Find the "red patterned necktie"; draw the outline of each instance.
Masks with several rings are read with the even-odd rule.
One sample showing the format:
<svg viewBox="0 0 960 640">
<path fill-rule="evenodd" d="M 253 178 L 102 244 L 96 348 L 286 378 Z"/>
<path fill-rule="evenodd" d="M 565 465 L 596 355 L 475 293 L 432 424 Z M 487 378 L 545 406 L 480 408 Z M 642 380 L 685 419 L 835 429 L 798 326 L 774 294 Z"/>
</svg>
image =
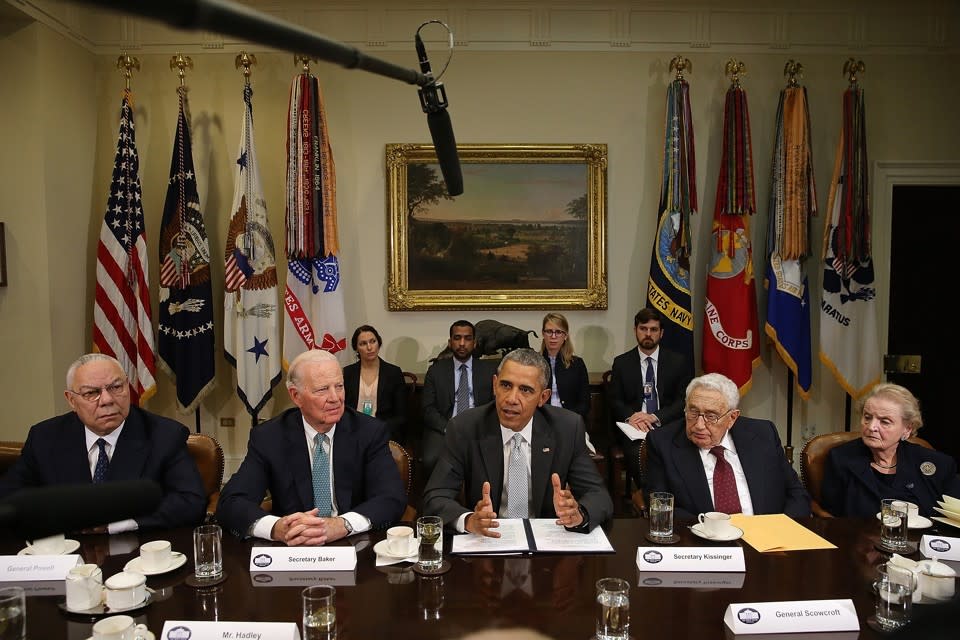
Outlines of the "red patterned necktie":
<svg viewBox="0 0 960 640">
<path fill-rule="evenodd" d="M 716 457 L 716 463 L 713 476 L 714 502 L 715 511 L 731 514 L 741 513 L 742 511 L 732 467 L 724 458 L 724 448 L 718 445 L 711 448 L 710 452 Z"/>
</svg>

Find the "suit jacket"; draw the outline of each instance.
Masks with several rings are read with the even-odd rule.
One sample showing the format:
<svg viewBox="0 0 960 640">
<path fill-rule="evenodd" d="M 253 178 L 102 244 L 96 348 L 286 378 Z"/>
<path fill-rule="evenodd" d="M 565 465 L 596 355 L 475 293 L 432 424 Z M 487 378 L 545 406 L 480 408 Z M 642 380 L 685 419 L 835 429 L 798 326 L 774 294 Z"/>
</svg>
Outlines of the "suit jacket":
<svg viewBox="0 0 960 640">
<path fill-rule="evenodd" d="M 161 486 L 163 496 L 158 508 L 148 515 L 135 518 L 139 529 L 169 528 L 195 525 L 202 522 L 206 511 L 207 497 L 197 467 L 187 448 L 188 429 L 180 423 L 132 406 L 121 431 L 108 468 L 106 481 L 145 479 L 153 480 Z M 19 458 L 0 482 L 0 498 L 22 488 L 67 484 L 91 484 L 92 480 L 85 437 L 85 427 L 73 411 L 44 421 L 31 427 Z"/>
<path fill-rule="evenodd" d="M 454 379 L 454 369 L 455 357 L 437 359 L 428 369 L 425 376 L 422 398 L 422 403 L 425 427 L 438 433 L 443 434 L 452 415 L 455 404 L 456 390 Z M 493 400 L 492 377 L 496 372 L 497 362 L 490 360 L 483 360 L 473 356 L 472 369 L 472 385 L 474 396 L 474 408 Z"/>
<path fill-rule="evenodd" d="M 499 513 L 504 481 L 504 461 L 502 437 L 495 403 L 491 402 L 458 415 L 451 420 L 447 430 L 444 450 L 424 491 L 424 514 L 440 515 L 446 524 L 454 524 L 461 514 L 470 512 L 481 498 L 483 481 L 490 481 L 493 509 Z M 589 514 L 589 530 L 609 519 L 613 513 L 612 500 L 586 448 L 584 423 L 579 415 L 564 409 L 547 405 L 537 409 L 533 416 L 531 451 L 532 513 L 542 518 L 556 518 L 553 502 L 552 473 L 558 473 L 563 486 L 569 485 L 574 496 Z M 462 487 L 467 508 L 457 502 Z"/>
<path fill-rule="evenodd" d="M 590 410 L 589 376 L 584 361 L 578 356 L 572 357 L 569 367 L 564 366 L 562 359 L 558 354 L 555 365 L 556 369 L 557 388 L 562 407 L 581 415 L 587 421 Z"/>
<path fill-rule="evenodd" d="M 938 514 L 933 510 L 943 494 L 960 497 L 960 479 L 957 474 L 957 465 L 951 456 L 910 442 L 900 442 L 897 451 L 897 468 L 890 485 L 884 484 L 871 469 L 872 453 L 860 438 L 833 448 L 828 454 L 821 489 L 822 507 L 835 516 L 870 517 L 877 513 L 882 498 L 897 498 L 918 504 L 920 515 L 927 517 Z"/>
<path fill-rule="evenodd" d="M 787 463 L 775 425 L 769 421 L 740 416 L 730 430 L 746 479 L 755 514 L 784 513 L 792 517 L 806 517 L 811 515 L 809 497 L 791 466 Z M 647 469 L 647 491 L 666 491 L 674 494 L 675 513 L 678 518 L 695 519 L 697 514 L 714 510 L 713 502 L 699 450 L 686 436 L 685 422 L 681 421 L 650 431 L 645 441 L 648 450 Z"/>
<path fill-rule="evenodd" d="M 386 422 L 389 428 L 391 438 L 401 443 L 404 439 L 407 411 L 407 402 L 409 391 L 401 369 L 397 366 L 387 362 L 379 358 L 379 375 L 376 401 L 377 405 L 376 417 Z M 359 401 L 360 373 L 360 363 L 357 362 L 343 367 L 343 372 L 345 392 L 345 401 L 347 406 L 356 409 Z"/>
<path fill-rule="evenodd" d="M 657 365 L 656 385 L 658 397 L 658 410 L 654 412 L 663 426 L 682 418 L 684 407 L 686 387 L 693 378 L 692 364 L 684 356 L 666 349 L 661 344 Z M 612 386 L 611 409 L 614 420 L 625 422 L 629 416 L 643 408 L 643 368 L 641 358 L 637 347 L 615 357 L 612 367 Z"/>
<path fill-rule="evenodd" d="M 249 527 L 257 520 L 269 514 L 260 506 L 268 490 L 272 500 L 272 514 L 280 517 L 296 512 L 305 512 L 314 508 L 312 466 L 300 410 L 292 407 L 280 415 L 251 429 L 246 455 L 241 465 L 222 490 L 216 513 L 217 520 L 240 537 L 246 537 Z M 392 524 L 401 516 L 407 502 L 403 484 L 388 447 L 388 430 L 383 422 L 346 407 L 336 429 L 333 442 L 333 466 L 335 499 L 339 513 L 356 512 L 368 518 L 374 528 L 383 528 Z"/>
</svg>

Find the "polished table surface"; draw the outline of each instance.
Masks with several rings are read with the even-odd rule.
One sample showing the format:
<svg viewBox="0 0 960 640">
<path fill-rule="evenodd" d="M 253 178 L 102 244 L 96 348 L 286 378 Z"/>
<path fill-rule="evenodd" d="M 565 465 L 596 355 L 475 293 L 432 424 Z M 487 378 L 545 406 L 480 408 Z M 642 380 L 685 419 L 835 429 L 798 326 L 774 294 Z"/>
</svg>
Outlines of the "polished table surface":
<svg viewBox="0 0 960 640">
<path fill-rule="evenodd" d="M 838 549 L 761 554 L 744 542 L 709 543 L 679 525 L 680 546 L 743 546 L 747 572 L 720 587 L 712 586 L 710 574 L 687 574 L 689 587 L 665 586 L 636 568 L 636 547 L 646 545 L 647 521 L 643 519 L 614 519 L 605 529 L 616 552 L 612 554 L 475 557 L 448 556 L 453 568 L 442 577 L 420 578 L 405 564 L 376 568 L 373 544 L 383 538 L 382 531 L 355 536 L 339 544 L 354 544 L 359 551 L 356 572 L 337 575 L 338 638 L 343 639 L 380 638 L 452 639 L 480 629 L 528 626 L 556 639 L 589 639 L 594 633 L 594 584 L 600 577 L 621 577 L 631 582 L 631 635 L 638 639 L 648 630 L 660 637 L 706 640 L 728 636 L 722 618 L 728 603 L 743 602 L 851 598 L 861 622 L 860 638 L 881 637 L 865 624 L 873 612 L 873 597 L 868 586 L 875 567 L 886 557 L 874 548 L 880 531 L 875 519 L 800 519 L 800 523 L 836 545 Z M 193 570 L 191 529 L 113 536 L 79 536 L 83 558 L 101 565 L 105 578 L 114 574 L 138 554 L 138 544 L 154 539 L 167 539 L 189 558 L 185 566 L 170 573 L 148 578 L 148 586 L 156 591 L 154 601 L 133 615 L 158 636 L 166 620 L 300 621 L 302 587 L 322 582 L 317 576 L 286 574 L 306 584 L 287 586 L 254 582 L 248 569 L 251 548 L 271 543 L 224 536 L 224 568 L 229 577 L 220 587 L 199 591 L 184 583 Z M 28 637 L 34 640 L 84 640 L 91 635 L 92 619 L 65 613 L 58 606 L 64 596 L 28 596 Z M 18 541 L 0 540 L 0 552 L 11 555 L 23 547 Z M 910 540 L 917 541 L 921 532 L 911 530 Z"/>
</svg>

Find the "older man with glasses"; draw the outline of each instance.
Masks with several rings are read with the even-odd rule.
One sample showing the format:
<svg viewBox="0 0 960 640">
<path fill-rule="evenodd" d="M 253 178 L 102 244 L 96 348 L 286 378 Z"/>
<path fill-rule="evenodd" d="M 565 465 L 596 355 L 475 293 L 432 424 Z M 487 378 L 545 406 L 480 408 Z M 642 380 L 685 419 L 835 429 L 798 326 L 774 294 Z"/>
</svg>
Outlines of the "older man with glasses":
<svg viewBox="0 0 960 640">
<path fill-rule="evenodd" d="M 686 388 L 683 420 L 650 432 L 647 438 L 647 491 L 666 491 L 674 494 L 675 512 L 678 518 L 694 519 L 700 513 L 712 511 L 752 514 L 784 513 L 793 517 L 805 517 L 811 514 L 809 497 L 791 466 L 787 463 L 776 427 L 771 421 L 742 417 L 738 408 L 739 391 L 735 383 L 722 374 L 710 373 L 693 379 Z"/>
<path fill-rule="evenodd" d="M 188 429 L 181 423 L 131 406 L 128 379 L 116 358 L 94 352 L 83 356 L 68 367 L 65 396 L 72 411 L 39 423 L 31 427 L 18 460 L 0 480 L 0 499 L 22 488 L 54 485 L 83 484 L 140 479 L 153 480 L 160 485 L 164 497 L 153 512 L 135 519 L 106 523 L 87 532 L 118 533 L 131 530 L 168 528 L 198 524 L 204 519 L 207 498 L 197 467 L 187 449 Z"/>
</svg>

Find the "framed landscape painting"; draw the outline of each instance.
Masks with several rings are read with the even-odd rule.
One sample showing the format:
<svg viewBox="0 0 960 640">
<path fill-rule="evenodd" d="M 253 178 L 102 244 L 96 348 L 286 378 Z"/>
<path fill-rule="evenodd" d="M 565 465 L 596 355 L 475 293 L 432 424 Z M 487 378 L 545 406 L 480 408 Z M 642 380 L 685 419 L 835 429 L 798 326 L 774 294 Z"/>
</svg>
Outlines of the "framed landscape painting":
<svg viewBox="0 0 960 640">
<path fill-rule="evenodd" d="M 464 194 L 454 197 L 448 196 L 432 145 L 388 144 L 386 148 L 389 267 L 388 306 L 391 311 L 446 309 L 607 309 L 606 240 L 606 175 L 607 149 L 605 144 L 475 144 L 457 145 L 464 179 Z"/>
</svg>

